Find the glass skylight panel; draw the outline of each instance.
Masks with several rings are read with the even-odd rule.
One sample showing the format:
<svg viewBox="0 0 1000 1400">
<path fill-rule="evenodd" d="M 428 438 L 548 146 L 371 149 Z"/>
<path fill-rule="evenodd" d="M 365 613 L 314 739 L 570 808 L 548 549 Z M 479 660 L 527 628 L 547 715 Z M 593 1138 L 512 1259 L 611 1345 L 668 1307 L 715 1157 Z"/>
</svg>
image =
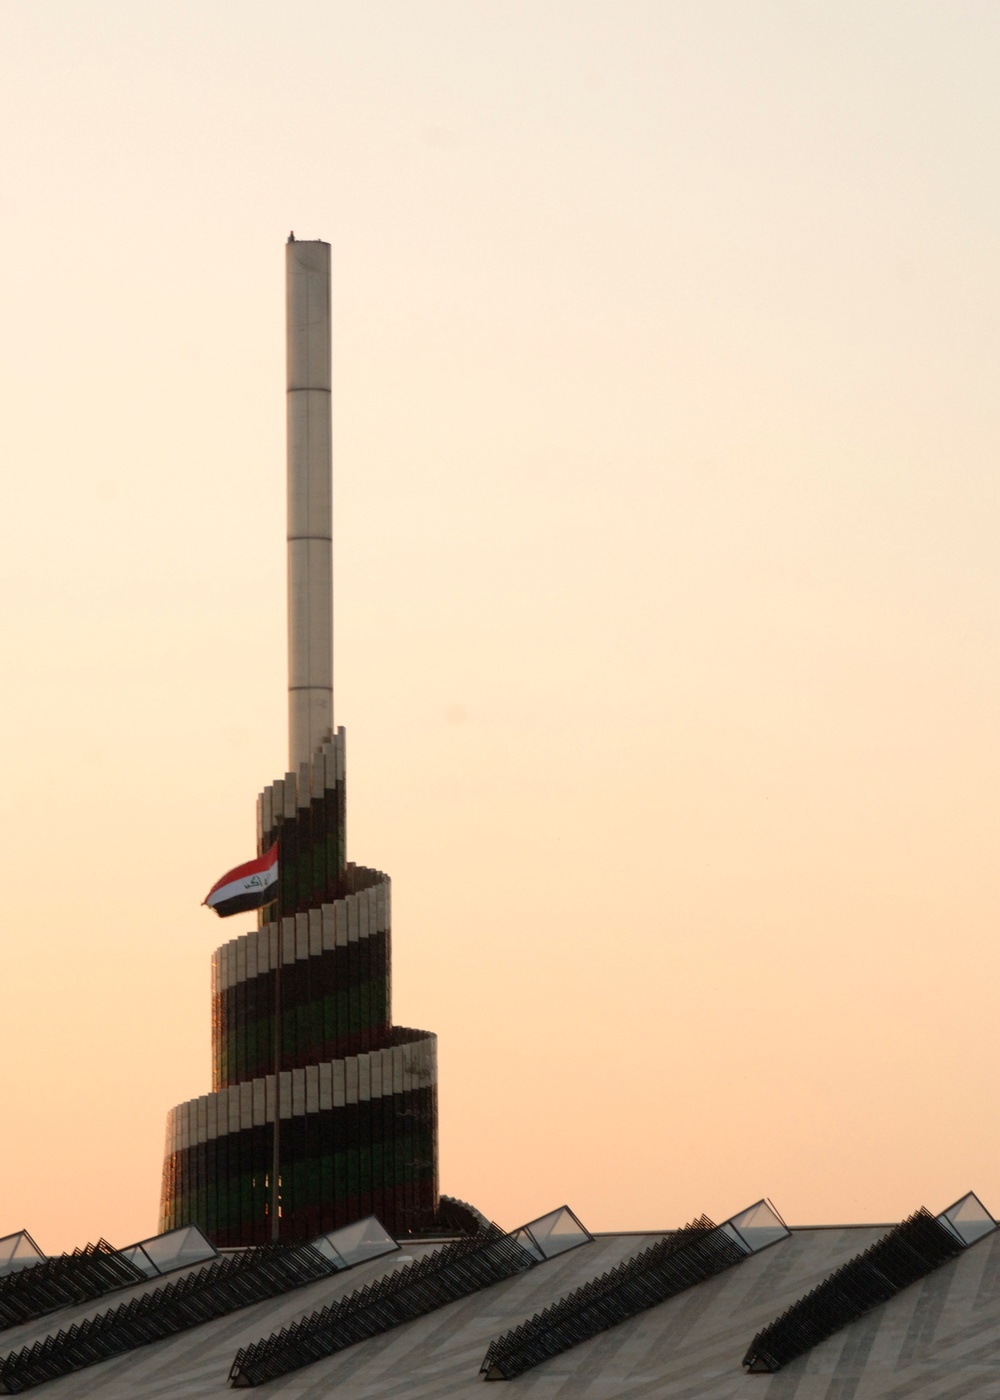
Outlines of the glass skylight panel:
<svg viewBox="0 0 1000 1400">
<path fill-rule="evenodd" d="M 0 1276 L 45 1262 L 46 1258 L 26 1230 L 16 1233 L 0 1239 Z"/>
<path fill-rule="evenodd" d="M 327 1233 L 311 1241 L 312 1246 L 340 1268 L 350 1267 L 398 1250 L 400 1246 L 385 1229 L 375 1215 Z"/>
<path fill-rule="evenodd" d="M 568 1207 L 564 1206 L 525 1225 L 516 1235 L 520 1243 L 523 1232 L 529 1232 L 543 1258 L 550 1259 L 591 1240 L 592 1236 Z"/>
<path fill-rule="evenodd" d="M 997 1229 L 997 1223 L 973 1192 L 969 1193 L 939 1215 L 937 1219 L 956 1234 L 966 1247 Z"/>
<path fill-rule="evenodd" d="M 790 1232 L 768 1201 L 762 1200 L 732 1218 L 727 1222 L 736 1232 L 752 1254 L 788 1236 Z"/>
<path fill-rule="evenodd" d="M 148 1277 L 158 1276 L 160 1272 L 146 1254 L 142 1246 L 137 1244 L 120 1251 L 122 1257 L 139 1269 Z"/>
<path fill-rule="evenodd" d="M 120 1252 L 150 1277 L 211 1260 L 218 1256 L 218 1252 L 198 1228 L 192 1225 L 182 1227 L 148 1239 Z"/>
<path fill-rule="evenodd" d="M 513 1237 L 517 1243 L 539 1262 L 543 1261 L 546 1257 L 534 1240 L 529 1230 L 524 1227 L 522 1227 L 515 1232 Z"/>
<path fill-rule="evenodd" d="M 723 1235 L 728 1239 L 739 1249 L 741 1253 L 747 1256 L 752 1252 L 748 1244 L 734 1227 L 731 1222 L 725 1222 L 715 1228 L 717 1233 Z"/>
<path fill-rule="evenodd" d="M 309 1241 L 311 1247 L 315 1249 L 338 1270 L 348 1267 L 347 1262 L 331 1243 L 329 1235 L 324 1235 Z"/>
</svg>

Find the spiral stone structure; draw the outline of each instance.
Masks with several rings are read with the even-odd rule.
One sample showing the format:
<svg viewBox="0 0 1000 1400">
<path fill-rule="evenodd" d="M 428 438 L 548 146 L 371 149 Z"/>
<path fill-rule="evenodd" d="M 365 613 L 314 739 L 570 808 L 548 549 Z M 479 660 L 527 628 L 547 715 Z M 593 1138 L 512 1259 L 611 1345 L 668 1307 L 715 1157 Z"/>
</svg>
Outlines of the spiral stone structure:
<svg viewBox="0 0 1000 1400">
<path fill-rule="evenodd" d="M 436 1037 L 392 1025 L 390 881 L 387 874 L 346 860 L 346 769 L 344 729 L 332 730 L 332 655 L 329 244 L 291 240 L 287 246 L 289 731 L 290 771 L 261 792 L 257 804 L 257 855 L 278 847 L 277 897 L 260 912 L 258 928 L 224 943 L 212 957 L 212 1092 L 177 1106 L 168 1114 L 159 1229 L 197 1224 L 217 1246 L 248 1245 L 278 1238 L 303 1240 L 374 1213 L 394 1236 L 433 1229 L 439 1215 Z"/>
</svg>

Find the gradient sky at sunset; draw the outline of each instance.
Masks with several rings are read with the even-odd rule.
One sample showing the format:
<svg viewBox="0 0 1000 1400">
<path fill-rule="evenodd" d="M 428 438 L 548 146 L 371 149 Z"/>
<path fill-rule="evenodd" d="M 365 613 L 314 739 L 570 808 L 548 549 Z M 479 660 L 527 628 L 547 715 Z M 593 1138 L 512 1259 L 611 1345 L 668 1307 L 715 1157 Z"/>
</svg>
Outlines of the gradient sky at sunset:
<svg viewBox="0 0 1000 1400">
<path fill-rule="evenodd" d="M 253 853 L 255 794 L 285 769 L 283 245 L 289 230 L 333 244 L 336 719 L 348 728 L 348 855 L 393 876 L 395 1020 L 440 1035 L 442 1188 L 511 1226 L 567 1200 L 592 1229 L 665 1228 L 705 1211 L 719 1220 L 767 1193 L 791 1223 L 897 1219 L 920 1204 L 939 1210 L 971 1187 L 1000 1214 L 1000 1134 L 994 1110 L 1000 959 L 1000 395 L 1000 6 L 976 0 L 4 0 L 0 8 L 0 401 L 3 723 L 0 1235 L 25 1227 L 50 1251 L 104 1236 L 121 1245 L 154 1231 L 166 1110 L 209 1089 L 209 958 L 214 946 L 252 926 L 199 908 L 215 878 Z"/>
</svg>

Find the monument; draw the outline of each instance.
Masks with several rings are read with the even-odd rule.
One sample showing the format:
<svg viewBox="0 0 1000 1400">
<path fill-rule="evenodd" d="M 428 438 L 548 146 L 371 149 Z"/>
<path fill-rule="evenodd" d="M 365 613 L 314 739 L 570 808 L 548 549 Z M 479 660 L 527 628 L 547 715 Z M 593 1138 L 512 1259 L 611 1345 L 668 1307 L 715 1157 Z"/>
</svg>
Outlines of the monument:
<svg viewBox="0 0 1000 1400">
<path fill-rule="evenodd" d="M 387 874 L 346 860 L 345 729 L 334 727 L 333 696 L 330 246 L 292 237 L 286 247 L 289 770 L 260 794 L 257 804 L 257 857 L 219 880 L 206 901 L 224 915 L 258 908 L 258 927 L 221 945 L 212 956 L 212 1092 L 174 1107 L 168 1115 L 159 1230 L 195 1223 L 219 1246 L 249 1245 L 273 1239 L 303 1240 L 374 1213 L 394 1236 L 433 1229 L 439 1212 L 436 1037 L 392 1025 L 390 882 Z"/>
</svg>

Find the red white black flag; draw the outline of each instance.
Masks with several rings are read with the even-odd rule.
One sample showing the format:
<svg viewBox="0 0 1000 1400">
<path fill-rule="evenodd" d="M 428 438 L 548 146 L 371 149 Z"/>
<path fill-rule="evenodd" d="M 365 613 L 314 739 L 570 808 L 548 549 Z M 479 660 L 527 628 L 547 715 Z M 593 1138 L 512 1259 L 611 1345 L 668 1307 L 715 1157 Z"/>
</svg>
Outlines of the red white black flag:
<svg viewBox="0 0 1000 1400">
<path fill-rule="evenodd" d="M 221 918 L 261 907 L 275 898 L 277 894 L 278 870 L 278 845 L 276 841 L 268 851 L 254 860 L 233 869 L 220 878 L 208 893 L 203 903 L 214 910 Z"/>
</svg>

